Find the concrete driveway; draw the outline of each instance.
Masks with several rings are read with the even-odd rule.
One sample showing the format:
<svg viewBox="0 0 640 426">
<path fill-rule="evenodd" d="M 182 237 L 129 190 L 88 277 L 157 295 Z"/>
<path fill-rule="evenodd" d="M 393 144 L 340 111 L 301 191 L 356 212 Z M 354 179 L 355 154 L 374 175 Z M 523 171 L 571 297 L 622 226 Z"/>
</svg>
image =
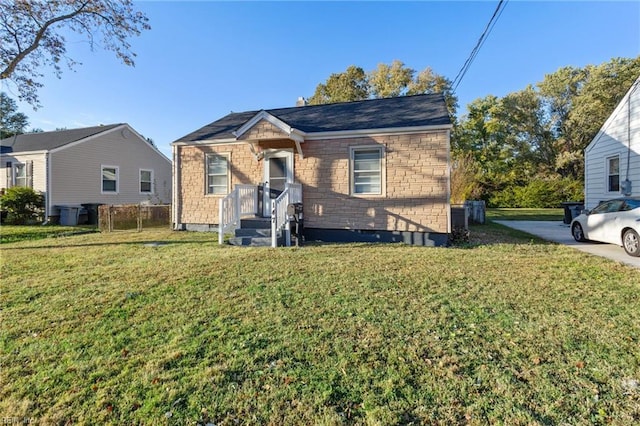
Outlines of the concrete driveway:
<svg viewBox="0 0 640 426">
<path fill-rule="evenodd" d="M 526 232 L 539 237 L 545 240 L 567 245 L 584 252 L 614 260 L 640 269 L 640 257 L 634 257 L 627 255 L 623 248 L 615 245 L 592 242 L 579 243 L 574 240 L 568 225 L 560 221 L 509 221 L 495 220 L 494 222 L 511 228 Z"/>
</svg>

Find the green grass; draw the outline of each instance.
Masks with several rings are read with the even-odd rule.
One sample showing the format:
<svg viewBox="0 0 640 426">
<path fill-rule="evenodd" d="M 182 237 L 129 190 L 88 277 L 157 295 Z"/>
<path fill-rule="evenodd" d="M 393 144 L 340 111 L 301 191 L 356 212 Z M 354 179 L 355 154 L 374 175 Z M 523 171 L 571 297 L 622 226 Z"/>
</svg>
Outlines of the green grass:
<svg viewBox="0 0 640 426">
<path fill-rule="evenodd" d="M 536 209 L 530 208 L 488 208 L 486 212 L 486 217 L 490 220 L 519 220 L 542 221 L 558 221 L 563 220 L 564 212 L 563 208 Z"/>
<path fill-rule="evenodd" d="M 66 226 L 48 225 L 44 226 L 38 225 L 23 226 L 3 225 L 0 228 L 0 244 L 29 240 L 37 240 L 45 238 L 54 237 L 67 236 L 91 232 L 96 232 L 96 226 Z"/>
<path fill-rule="evenodd" d="M 384 244 L 311 245 L 299 249 L 240 248 L 216 245 L 216 235 L 160 230 L 85 235 L 5 244 L 2 248 L 0 411 L 4 418 L 30 418 L 37 424 L 327 424 L 569 424 L 576 425 L 609 424 L 626 425 L 640 421 L 640 283 L 636 269 L 492 225 L 472 228 L 472 242 L 463 248 L 429 248 Z"/>
</svg>

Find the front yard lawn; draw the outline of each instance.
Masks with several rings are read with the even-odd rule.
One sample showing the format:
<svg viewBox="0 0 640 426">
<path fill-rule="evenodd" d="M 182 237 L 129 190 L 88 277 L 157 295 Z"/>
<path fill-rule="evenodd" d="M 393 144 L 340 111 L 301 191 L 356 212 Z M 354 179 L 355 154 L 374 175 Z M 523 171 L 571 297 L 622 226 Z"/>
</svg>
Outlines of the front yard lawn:
<svg viewBox="0 0 640 426">
<path fill-rule="evenodd" d="M 0 228 L 0 244 L 6 243 L 10 243 L 27 240 L 36 240 L 51 237 L 68 236 L 78 234 L 93 232 L 97 231 L 96 226 L 70 226 L 48 225 L 43 226 L 35 225 L 25 226 L 3 225 Z"/>
<path fill-rule="evenodd" d="M 242 248 L 216 245 L 217 235 L 161 230 L 86 235 L 3 244 L 2 249 L 0 412 L 5 419 L 30 419 L 36 424 L 417 424 L 566 424 L 577 425 L 608 424 L 627 425 L 640 421 L 640 282 L 636 269 L 491 225 L 472 229 L 472 243 L 464 248 L 428 248 L 386 244 L 310 245 L 299 249 Z"/>
</svg>

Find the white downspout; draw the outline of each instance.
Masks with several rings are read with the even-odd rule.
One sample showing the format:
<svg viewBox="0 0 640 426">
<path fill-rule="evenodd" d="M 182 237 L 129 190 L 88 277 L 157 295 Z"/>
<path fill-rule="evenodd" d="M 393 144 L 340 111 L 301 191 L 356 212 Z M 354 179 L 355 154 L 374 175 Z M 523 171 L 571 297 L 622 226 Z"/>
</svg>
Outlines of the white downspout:
<svg viewBox="0 0 640 426">
<path fill-rule="evenodd" d="M 179 218 L 178 200 L 179 188 L 179 182 L 180 180 L 178 175 L 179 171 L 178 164 L 178 155 L 179 149 L 176 145 L 172 145 L 172 187 L 172 214 L 173 230 L 179 230 L 179 226 L 178 222 Z"/>
<path fill-rule="evenodd" d="M 51 203 L 51 167 L 50 165 L 51 157 L 48 151 L 45 154 L 45 174 L 46 178 L 45 189 L 45 223 L 49 222 Z"/>
<path fill-rule="evenodd" d="M 447 207 L 446 211 L 447 217 L 447 232 L 450 236 L 452 232 L 452 227 L 451 220 L 452 222 L 451 213 L 451 150 L 450 146 L 451 142 L 451 130 L 447 130 L 447 165 L 445 173 L 446 173 L 447 185 L 447 193 L 446 197 Z"/>
</svg>

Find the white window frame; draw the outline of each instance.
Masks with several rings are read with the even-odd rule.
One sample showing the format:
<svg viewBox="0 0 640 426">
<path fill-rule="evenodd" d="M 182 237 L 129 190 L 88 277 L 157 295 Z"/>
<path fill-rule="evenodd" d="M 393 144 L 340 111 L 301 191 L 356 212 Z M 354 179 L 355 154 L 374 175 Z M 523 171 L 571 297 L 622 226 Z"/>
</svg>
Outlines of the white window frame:
<svg viewBox="0 0 640 426">
<path fill-rule="evenodd" d="M 12 166 L 12 186 L 17 187 L 25 187 L 25 188 L 29 187 L 28 167 L 26 163 L 14 163 Z M 20 178 L 18 174 L 20 168 L 24 171 L 24 175 Z M 24 180 L 24 184 L 19 184 L 18 181 L 19 179 Z"/>
<path fill-rule="evenodd" d="M 154 194 L 154 170 L 152 169 L 139 169 L 139 182 L 138 184 L 139 188 L 139 192 L 141 195 L 150 194 Z M 149 172 L 150 174 L 150 182 L 149 180 L 150 187 L 149 191 L 143 191 L 142 188 L 142 184 L 143 182 L 142 177 L 142 173 L 145 172 Z"/>
<path fill-rule="evenodd" d="M 605 185 L 607 193 L 614 193 L 616 194 L 620 193 L 620 155 L 610 156 L 606 158 L 606 174 L 605 178 L 606 180 Z M 611 175 L 611 160 L 618 160 L 618 174 L 617 172 L 618 179 L 618 190 L 611 190 L 611 177 L 616 175 Z"/>
<path fill-rule="evenodd" d="M 382 197 L 386 196 L 386 170 L 385 145 L 359 145 L 349 147 L 349 168 L 350 190 L 350 195 L 360 197 Z M 356 192 L 356 183 L 355 156 L 357 152 L 368 151 L 373 151 L 376 150 L 379 152 L 379 160 L 380 188 L 380 192 Z"/>
<path fill-rule="evenodd" d="M 119 178 L 119 166 L 107 165 L 101 165 L 100 182 L 101 194 L 119 194 L 120 185 L 119 184 L 120 179 Z M 104 169 L 115 169 L 115 191 L 104 191 Z"/>
<path fill-rule="evenodd" d="M 227 153 L 210 152 L 205 154 L 205 188 L 204 188 L 206 196 L 223 197 L 230 193 L 230 182 L 231 178 L 230 169 L 230 160 L 231 154 Z M 210 192 L 209 177 L 212 176 L 221 176 L 221 174 L 209 174 L 209 157 L 218 157 L 226 159 L 226 188 L 224 193 L 220 193 Z"/>
</svg>

